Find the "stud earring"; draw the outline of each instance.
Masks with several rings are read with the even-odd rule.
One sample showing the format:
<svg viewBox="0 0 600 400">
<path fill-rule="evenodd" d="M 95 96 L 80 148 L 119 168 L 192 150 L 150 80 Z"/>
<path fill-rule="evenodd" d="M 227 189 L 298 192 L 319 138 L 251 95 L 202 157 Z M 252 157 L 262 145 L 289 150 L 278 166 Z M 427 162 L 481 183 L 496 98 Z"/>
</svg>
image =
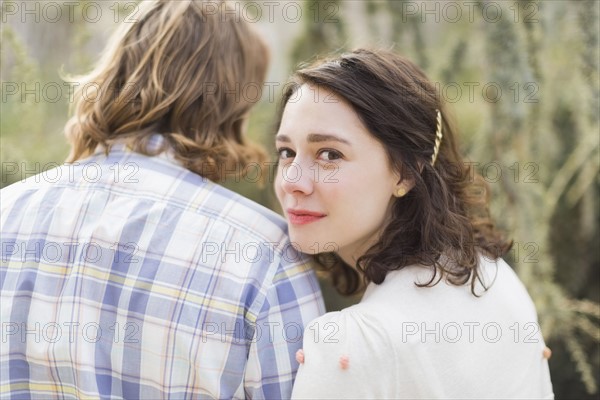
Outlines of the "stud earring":
<svg viewBox="0 0 600 400">
<path fill-rule="evenodd" d="M 403 197 L 407 193 L 405 188 L 401 187 L 397 189 L 395 195 L 396 193 L 396 197 Z"/>
</svg>

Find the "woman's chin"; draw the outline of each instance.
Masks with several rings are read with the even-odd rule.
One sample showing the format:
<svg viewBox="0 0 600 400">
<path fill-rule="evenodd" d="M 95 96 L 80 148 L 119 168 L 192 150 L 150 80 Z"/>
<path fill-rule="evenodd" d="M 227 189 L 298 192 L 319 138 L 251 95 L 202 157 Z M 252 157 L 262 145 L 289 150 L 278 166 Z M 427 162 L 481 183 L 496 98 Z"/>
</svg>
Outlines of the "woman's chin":
<svg viewBox="0 0 600 400">
<path fill-rule="evenodd" d="M 313 255 L 322 253 L 335 252 L 339 252 L 339 247 L 336 243 L 329 241 L 321 241 L 316 238 L 307 239 L 290 234 L 290 239 L 292 246 L 297 250 L 305 254 Z"/>
<path fill-rule="evenodd" d="M 305 254 L 313 255 L 318 254 L 318 247 L 319 249 L 318 243 L 313 242 L 311 243 L 307 241 L 296 240 L 295 241 L 293 237 L 290 237 L 292 247 L 298 251 Z"/>
</svg>

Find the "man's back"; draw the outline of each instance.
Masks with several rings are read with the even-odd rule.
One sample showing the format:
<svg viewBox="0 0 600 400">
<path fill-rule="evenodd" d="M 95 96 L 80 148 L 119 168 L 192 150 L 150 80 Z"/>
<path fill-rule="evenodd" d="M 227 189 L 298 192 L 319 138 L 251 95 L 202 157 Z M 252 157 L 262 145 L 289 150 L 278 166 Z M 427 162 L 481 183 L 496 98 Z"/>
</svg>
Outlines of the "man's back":
<svg viewBox="0 0 600 400">
<path fill-rule="evenodd" d="M 289 396 L 296 367 L 294 352 L 301 347 L 303 326 L 324 311 L 317 282 L 308 265 L 287 242 L 284 221 L 275 214 L 181 167 L 165 154 L 153 158 L 114 147 L 107 158 L 103 153 L 13 185 L 1 191 L 2 264 L 0 268 L 2 337 L 0 380 L 3 394 L 40 396 L 153 398 L 172 397 L 230 398 L 239 396 L 276 398 Z M 154 146 L 162 139 L 155 135 Z"/>
</svg>

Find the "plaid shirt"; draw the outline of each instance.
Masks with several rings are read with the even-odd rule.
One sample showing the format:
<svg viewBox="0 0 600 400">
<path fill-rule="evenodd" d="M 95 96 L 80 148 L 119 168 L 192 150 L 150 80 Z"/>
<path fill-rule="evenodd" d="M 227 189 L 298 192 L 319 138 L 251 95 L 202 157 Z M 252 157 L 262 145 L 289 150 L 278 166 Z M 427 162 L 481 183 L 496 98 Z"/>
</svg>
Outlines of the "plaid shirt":
<svg viewBox="0 0 600 400">
<path fill-rule="evenodd" d="M 304 325 L 324 312 L 318 283 L 306 260 L 289 245 L 284 220 L 272 212 L 179 166 L 168 152 L 150 158 L 116 145 L 107 157 L 102 151 L 77 163 L 65 165 L 9 186 L 0 192 L 2 261 L 0 271 L 2 339 L 0 351 L 0 398 L 8 398 L 236 398 L 289 398 L 296 369 L 295 352 L 301 347 Z M 160 145 L 162 137 L 154 136 L 151 146 Z"/>
</svg>

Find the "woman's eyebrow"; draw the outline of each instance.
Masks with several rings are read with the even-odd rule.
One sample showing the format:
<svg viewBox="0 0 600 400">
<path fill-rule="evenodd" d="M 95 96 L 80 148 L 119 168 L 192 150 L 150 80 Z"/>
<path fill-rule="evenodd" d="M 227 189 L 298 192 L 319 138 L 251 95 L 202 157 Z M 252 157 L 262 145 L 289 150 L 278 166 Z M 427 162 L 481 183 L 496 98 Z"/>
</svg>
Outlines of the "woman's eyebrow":
<svg viewBox="0 0 600 400">
<path fill-rule="evenodd" d="M 331 134 L 320 134 L 314 133 L 308 135 L 307 140 L 309 142 L 335 141 L 349 145 L 350 145 L 350 142 L 338 136 Z"/>
<path fill-rule="evenodd" d="M 312 133 L 307 136 L 307 140 L 309 143 L 329 141 L 335 141 L 349 145 L 351 145 L 349 141 L 338 136 L 331 134 L 322 134 Z M 278 134 L 275 138 L 276 141 L 284 142 L 288 143 L 292 140 L 286 135 L 282 134 Z"/>
<path fill-rule="evenodd" d="M 275 138 L 276 141 L 286 142 L 287 143 L 291 142 L 291 139 L 287 136 L 283 134 L 277 134 Z"/>
</svg>

